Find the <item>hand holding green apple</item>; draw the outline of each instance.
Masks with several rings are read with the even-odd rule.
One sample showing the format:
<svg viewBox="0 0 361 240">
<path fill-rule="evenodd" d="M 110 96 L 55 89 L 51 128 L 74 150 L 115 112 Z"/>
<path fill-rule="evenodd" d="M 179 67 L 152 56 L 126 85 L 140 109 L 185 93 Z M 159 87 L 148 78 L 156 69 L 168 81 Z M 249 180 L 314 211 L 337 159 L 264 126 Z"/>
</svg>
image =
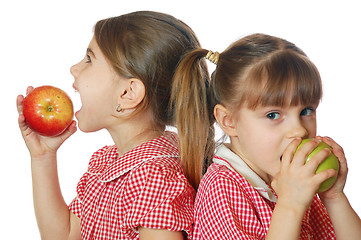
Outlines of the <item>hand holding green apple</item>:
<svg viewBox="0 0 361 240">
<path fill-rule="evenodd" d="M 339 170 L 339 162 L 337 158 L 332 152 L 332 148 L 328 145 L 325 143 L 321 141 L 317 147 L 309 154 L 305 162 L 306 163 L 316 154 L 322 150 L 323 149 L 327 148 L 331 150 L 331 154 L 319 165 L 316 171 L 316 174 L 322 171 L 333 168 L 334 169 L 338 172 Z M 336 182 L 337 176 L 336 176 L 329 178 L 322 183 L 319 188 L 317 192 L 320 193 L 328 190 Z M 303 139 L 296 151 L 303 145 L 307 142 L 311 140 L 312 139 Z"/>
<path fill-rule="evenodd" d="M 65 131 L 67 127 L 71 124 L 73 117 L 73 106 L 72 102 L 67 94 L 62 90 L 58 88 L 51 86 L 42 86 L 36 88 L 28 94 L 25 98 L 23 102 L 23 113 L 26 122 L 29 127 L 34 131 L 44 136 L 55 136 L 59 135 Z"/>
</svg>

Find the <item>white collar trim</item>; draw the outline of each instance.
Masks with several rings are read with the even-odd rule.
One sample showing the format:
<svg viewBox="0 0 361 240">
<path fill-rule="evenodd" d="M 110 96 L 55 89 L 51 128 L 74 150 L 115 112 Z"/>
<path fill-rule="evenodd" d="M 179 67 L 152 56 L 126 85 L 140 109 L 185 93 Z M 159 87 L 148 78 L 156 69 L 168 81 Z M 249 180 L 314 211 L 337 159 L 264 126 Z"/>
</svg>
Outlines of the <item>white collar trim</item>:
<svg viewBox="0 0 361 240">
<path fill-rule="evenodd" d="M 277 198 L 273 191 L 265 181 L 256 174 L 242 159 L 223 144 L 219 145 L 216 150 L 216 155 L 225 160 L 214 158 L 212 161 L 221 165 L 227 166 L 230 170 L 238 172 L 241 175 L 258 191 L 260 195 L 269 200 L 276 203 Z"/>
</svg>

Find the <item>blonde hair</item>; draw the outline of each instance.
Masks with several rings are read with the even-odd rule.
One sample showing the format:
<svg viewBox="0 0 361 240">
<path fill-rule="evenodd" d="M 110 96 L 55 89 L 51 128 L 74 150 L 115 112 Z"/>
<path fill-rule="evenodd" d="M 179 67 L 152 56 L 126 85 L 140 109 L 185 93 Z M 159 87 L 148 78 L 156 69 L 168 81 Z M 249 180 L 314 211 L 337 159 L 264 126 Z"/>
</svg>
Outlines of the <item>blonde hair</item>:
<svg viewBox="0 0 361 240">
<path fill-rule="evenodd" d="M 136 113 L 145 108 L 151 108 L 153 125 L 164 129 L 166 125 L 176 126 L 178 130 L 181 159 L 187 177 L 191 184 L 196 188 L 201 177 L 194 173 L 199 168 L 198 163 L 204 154 L 193 154 L 198 151 L 198 139 L 188 133 L 192 131 L 197 131 L 197 123 L 190 118 L 195 113 L 192 108 L 196 108 L 199 96 L 195 94 L 186 93 L 184 89 L 185 85 L 177 82 L 173 85 L 173 76 L 176 70 L 178 63 L 186 53 L 200 47 L 199 41 L 191 28 L 181 21 L 167 14 L 149 11 L 140 11 L 98 21 L 94 28 L 94 36 L 102 52 L 111 63 L 116 72 L 122 76 L 129 78 L 135 77 L 141 80 L 145 87 L 145 97 Z M 208 72 L 202 61 L 202 74 L 207 76 Z M 177 106 L 189 106 L 181 109 Z M 192 82 L 190 88 L 196 87 Z"/>
</svg>

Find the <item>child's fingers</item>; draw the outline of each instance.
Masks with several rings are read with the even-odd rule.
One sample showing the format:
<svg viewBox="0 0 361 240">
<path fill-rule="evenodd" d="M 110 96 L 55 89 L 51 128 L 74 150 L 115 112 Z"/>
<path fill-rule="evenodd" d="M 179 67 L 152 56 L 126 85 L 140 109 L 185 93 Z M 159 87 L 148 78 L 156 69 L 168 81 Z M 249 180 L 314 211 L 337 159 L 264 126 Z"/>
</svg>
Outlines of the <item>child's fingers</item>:
<svg viewBox="0 0 361 240">
<path fill-rule="evenodd" d="M 24 137 L 25 137 L 31 134 L 32 132 L 32 131 L 26 123 L 25 118 L 23 114 L 23 105 L 24 99 L 25 99 L 23 95 L 18 95 L 16 100 L 17 110 L 19 114 L 18 120 L 18 124 L 21 131 Z M 31 86 L 29 86 L 28 88 L 27 86 L 26 94 L 28 94 L 35 89 Z"/>
<path fill-rule="evenodd" d="M 343 148 L 332 139 L 333 138 L 327 137 L 322 137 L 322 141 L 323 141 L 334 149 L 336 149 L 340 151 L 344 154 L 344 152 Z"/>
<path fill-rule="evenodd" d="M 28 126 L 26 123 L 24 115 L 20 114 L 18 118 L 18 124 L 21 132 L 24 138 L 31 134 L 32 132 L 32 131 Z"/>
<path fill-rule="evenodd" d="M 318 140 L 314 139 L 310 140 L 312 141 L 307 142 L 298 149 L 296 153 L 295 151 L 294 157 L 292 162 L 293 166 L 298 167 L 300 167 L 304 165 L 306 160 L 307 159 L 309 154 L 318 146 L 319 142 Z"/>
<path fill-rule="evenodd" d="M 22 115 L 19 115 L 18 119 L 18 123 L 20 128 L 22 131 L 25 130 L 26 125 L 27 126 L 25 122 L 25 118 L 24 115 L 20 114 Z"/>
<path fill-rule="evenodd" d="M 340 175 L 347 174 L 348 171 L 347 162 L 345 155 L 342 148 L 341 150 L 338 148 L 333 148 L 333 152 L 337 158 L 339 162 L 340 166 Z"/>
<path fill-rule="evenodd" d="M 17 98 L 16 102 L 17 106 L 18 113 L 21 114 L 23 113 L 23 109 L 22 104 L 23 106 L 24 96 L 22 95 L 18 95 Z M 30 86 L 28 87 L 27 87 L 26 91 L 26 95 L 27 95 L 35 89 L 31 86 Z"/>
<path fill-rule="evenodd" d="M 58 139 L 59 143 L 58 141 L 59 146 L 65 141 L 72 135 L 77 131 L 76 123 L 77 122 L 73 120 L 72 122 L 66 130 L 60 135 L 55 138 Z"/>
<path fill-rule="evenodd" d="M 327 137 L 320 137 L 320 139 L 330 146 L 332 149 L 332 151 L 338 159 L 340 164 L 340 173 L 343 172 L 347 172 L 347 162 L 343 148 L 332 139 L 333 138 Z"/>
<path fill-rule="evenodd" d="M 21 131 L 25 138 L 30 132 L 30 130 L 27 124 L 26 123 L 25 118 L 23 114 L 23 109 L 22 105 L 23 103 L 24 97 L 23 95 L 19 95 L 18 97 L 17 95 L 17 101 L 16 101 L 18 113 L 19 113 L 18 122 L 19 127 Z"/>
<path fill-rule="evenodd" d="M 35 89 L 31 86 L 29 86 L 26 91 L 26 93 L 27 95 Z"/>
<path fill-rule="evenodd" d="M 311 172 L 315 172 L 320 164 L 331 154 L 331 150 L 327 148 L 323 149 L 319 152 L 310 158 L 308 162 L 306 163 L 305 168 L 306 168 Z"/>
<path fill-rule="evenodd" d="M 67 139 L 73 134 L 77 131 L 76 121 L 74 119 L 69 126 L 63 134 L 61 135 L 64 141 Z"/>
<path fill-rule="evenodd" d="M 315 183 L 316 186 L 320 186 L 324 181 L 332 177 L 334 177 L 338 175 L 337 171 L 331 168 L 320 172 L 315 175 L 313 179 Z"/>
<path fill-rule="evenodd" d="M 23 112 L 22 104 L 24 99 L 24 96 L 22 95 L 18 95 L 16 100 L 16 104 L 17 108 L 19 114 L 22 114 Z"/>
<path fill-rule="evenodd" d="M 282 166 L 284 167 L 288 167 L 291 163 L 295 152 L 297 148 L 301 141 L 301 139 L 297 138 L 293 140 L 292 141 L 289 145 L 288 145 L 283 153 L 282 158 Z"/>
</svg>

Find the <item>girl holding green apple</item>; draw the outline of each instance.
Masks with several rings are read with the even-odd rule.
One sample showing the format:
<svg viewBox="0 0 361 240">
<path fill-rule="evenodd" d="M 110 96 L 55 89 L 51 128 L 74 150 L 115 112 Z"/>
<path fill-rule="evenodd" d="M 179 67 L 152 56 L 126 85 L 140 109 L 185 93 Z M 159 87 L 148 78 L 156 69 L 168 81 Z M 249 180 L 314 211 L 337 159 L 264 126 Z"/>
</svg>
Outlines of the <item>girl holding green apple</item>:
<svg viewBox="0 0 361 240">
<path fill-rule="evenodd" d="M 263 34 L 253 34 L 236 41 L 220 54 L 201 49 L 191 52 L 181 63 L 179 69 L 180 80 L 183 76 L 195 79 L 200 77 L 194 69 L 198 60 L 206 57 L 217 65 L 212 75 L 208 98 L 214 110 L 214 117 L 218 124 L 230 139 L 230 143 L 224 143 L 217 147 L 213 163 L 208 169 L 199 186 L 196 198 L 194 236 L 194 240 L 217 239 L 286 239 L 361 239 L 361 221 L 350 205 L 343 191 L 346 180 L 347 170 L 346 158 L 341 147 L 330 138 L 316 136 L 316 111 L 322 95 L 321 79 L 317 69 L 303 51 L 293 44 L 283 39 Z M 315 174 L 317 167 L 331 153 L 331 149 L 325 149 L 314 155 L 308 163 L 304 164 L 307 157 L 318 145 L 321 140 L 328 144 L 339 161 L 340 167 L 336 183 L 327 191 L 316 194 L 321 184 L 328 178 L 337 176 L 337 172 L 332 168 Z M 296 151 L 302 139 L 312 139 Z"/>
</svg>

